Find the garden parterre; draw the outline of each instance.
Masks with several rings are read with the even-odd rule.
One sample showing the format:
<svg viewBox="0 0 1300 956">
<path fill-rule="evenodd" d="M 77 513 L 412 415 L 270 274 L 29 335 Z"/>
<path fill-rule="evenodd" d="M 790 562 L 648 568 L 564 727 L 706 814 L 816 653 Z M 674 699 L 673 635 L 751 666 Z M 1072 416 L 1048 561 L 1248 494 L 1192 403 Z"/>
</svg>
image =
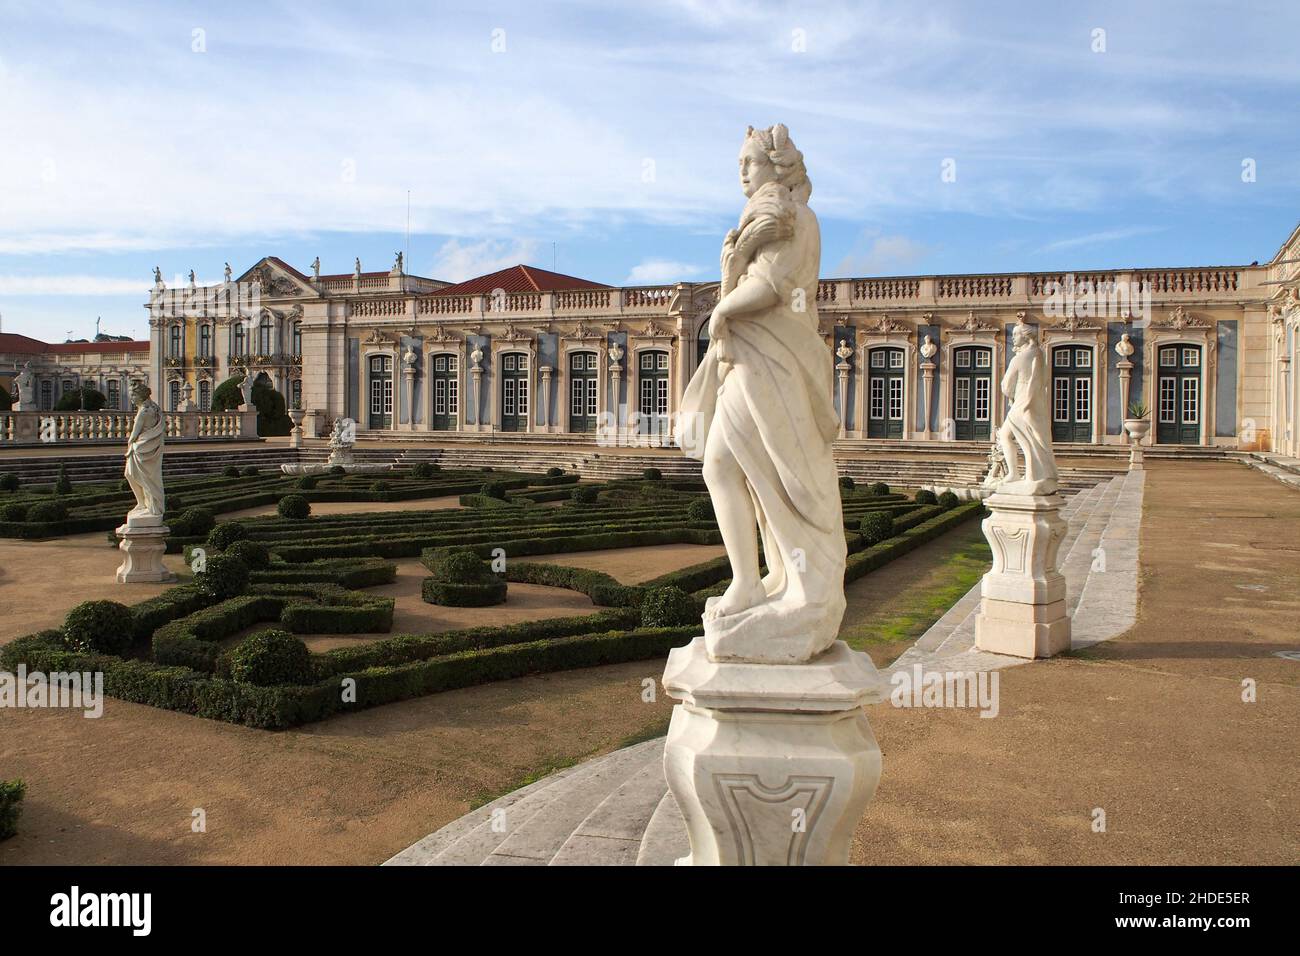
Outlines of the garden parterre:
<svg viewBox="0 0 1300 956">
<path fill-rule="evenodd" d="M 576 476 L 444 471 L 424 480 L 394 471 L 377 490 L 374 477 L 321 476 L 312 487 L 278 476 L 224 476 L 177 483 L 186 508 L 201 505 L 228 512 L 298 494 L 310 501 L 349 500 L 346 495 L 424 496 L 463 495 L 460 509 L 244 519 L 217 525 L 211 532 L 172 535 L 168 550 L 185 550 L 195 578 L 129 608 L 129 649 L 119 650 L 120 638 L 69 640 L 67 626 L 22 637 L 0 650 L 0 668 L 104 672 L 106 694 L 113 697 L 265 729 L 289 728 L 346 711 L 532 673 L 661 657 L 698 634 L 704 599 L 725 589 L 731 572 L 725 557 L 705 562 L 632 586 L 599 571 L 519 560 L 536 555 L 679 543 L 714 544 L 721 542 L 702 484 L 652 478 L 577 485 Z M 393 600 L 366 594 L 365 589 L 394 580 L 393 557 L 416 556 L 435 573 L 452 554 L 467 552 L 489 561 L 499 580 L 566 588 L 586 594 L 600 610 L 592 614 L 428 634 L 391 635 L 358 645 L 310 655 L 294 633 L 388 634 L 393 624 Z M 980 504 L 909 499 L 880 487 L 863 489 L 842 485 L 848 561 L 845 581 L 858 578 L 982 511 Z M 93 508 L 122 505 L 88 489 L 77 520 L 93 520 Z M 277 633 L 257 632 L 230 646 L 240 633 L 259 624 L 273 625 Z M 879 519 L 888 515 L 889 536 L 879 540 Z M 436 600 L 446 589 L 425 589 L 425 600 Z"/>
</svg>

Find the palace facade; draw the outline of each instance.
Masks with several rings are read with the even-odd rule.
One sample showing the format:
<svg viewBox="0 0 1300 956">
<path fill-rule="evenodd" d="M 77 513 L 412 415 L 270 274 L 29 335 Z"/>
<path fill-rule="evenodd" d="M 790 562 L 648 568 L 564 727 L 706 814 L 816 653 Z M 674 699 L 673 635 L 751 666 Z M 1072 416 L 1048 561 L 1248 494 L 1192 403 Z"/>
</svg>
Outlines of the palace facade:
<svg viewBox="0 0 1300 956">
<path fill-rule="evenodd" d="M 93 341 L 48 343 L 16 333 L 0 333 L 0 384 L 16 403 L 19 398 L 16 377 L 25 366 L 32 372 L 35 404 L 38 410 L 52 410 L 64 393 L 73 391 L 84 385 L 92 386 L 107 396 L 107 410 L 130 409 L 130 387 L 139 381 L 150 385 L 151 343 L 147 341 L 133 341 L 102 336 Z"/>
<path fill-rule="evenodd" d="M 708 343 L 708 320 L 719 295 L 717 282 L 615 288 L 522 265 L 456 285 L 405 274 L 400 261 L 389 272 L 309 276 L 271 256 L 222 286 L 165 295 L 160 282 L 151 299 L 152 370 L 168 409 L 178 407 L 189 384 L 201 409 L 217 384 L 245 365 L 305 411 L 307 435 L 323 435 L 334 417 L 353 418 L 362 438 L 516 434 L 563 436 L 596 444 L 671 444 L 673 413 Z M 1300 234 L 1298 229 L 1269 264 L 1052 273 L 824 279 L 811 296 L 835 369 L 835 401 L 842 418 L 842 441 L 870 446 L 900 442 L 989 441 L 1007 408 L 998 384 L 1009 357 L 1011 328 L 1021 319 L 1037 327 L 1049 356 L 1055 441 L 1067 445 L 1122 445 L 1129 404 L 1143 402 L 1150 411 L 1150 443 L 1297 453 L 1296 396 L 1292 374 L 1300 312 Z M 239 316 L 203 304 L 251 288 L 256 307 Z"/>
</svg>

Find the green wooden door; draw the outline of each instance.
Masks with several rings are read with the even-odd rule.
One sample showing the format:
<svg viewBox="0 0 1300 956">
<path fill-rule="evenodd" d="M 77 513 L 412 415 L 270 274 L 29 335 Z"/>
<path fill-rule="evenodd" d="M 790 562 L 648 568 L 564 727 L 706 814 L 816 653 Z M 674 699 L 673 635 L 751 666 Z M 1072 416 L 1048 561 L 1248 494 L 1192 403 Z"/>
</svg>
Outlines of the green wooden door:
<svg viewBox="0 0 1300 956">
<path fill-rule="evenodd" d="M 1094 409 L 1093 380 L 1093 348 L 1084 346 L 1062 345 L 1052 349 L 1053 441 L 1064 443 L 1091 443 Z"/>
<path fill-rule="evenodd" d="M 953 414 L 956 440 L 988 440 L 991 434 L 992 370 L 992 348 L 983 346 L 961 346 L 953 349 Z"/>
<path fill-rule="evenodd" d="M 598 423 L 598 407 L 599 357 L 597 352 L 570 352 L 569 361 L 569 384 L 570 394 L 569 417 L 569 431 L 577 433 L 591 433 L 596 431 Z"/>
<path fill-rule="evenodd" d="M 501 422 L 501 430 L 509 432 L 523 432 L 528 430 L 529 398 L 529 362 L 527 353 L 501 353 L 498 358 L 500 364 Z"/>
<path fill-rule="evenodd" d="M 455 430 L 458 424 L 459 400 L 459 356 L 447 353 L 440 353 L 432 356 L 430 377 L 431 401 L 430 428 L 434 430 Z"/>
<path fill-rule="evenodd" d="M 1177 344 L 1158 348 L 1156 393 L 1157 429 L 1156 441 L 1161 444 L 1200 444 L 1202 392 L 1202 350 L 1200 346 Z"/>
<path fill-rule="evenodd" d="M 892 347 L 872 348 L 868 354 L 867 400 L 868 438 L 903 438 L 904 422 L 904 389 L 905 353 L 903 349 Z"/>
</svg>

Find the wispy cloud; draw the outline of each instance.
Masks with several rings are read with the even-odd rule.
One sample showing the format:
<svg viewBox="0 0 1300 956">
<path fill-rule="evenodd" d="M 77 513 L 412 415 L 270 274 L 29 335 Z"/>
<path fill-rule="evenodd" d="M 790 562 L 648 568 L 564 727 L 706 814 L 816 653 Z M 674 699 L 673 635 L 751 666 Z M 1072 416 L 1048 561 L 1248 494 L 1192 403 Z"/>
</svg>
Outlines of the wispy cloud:
<svg viewBox="0 0 1300 956">
<path fill-rule="evenodd" d="M 700 276 L 704 270 L 700 267 L 690 263 L 661 259 L 650 259 L 642 262 L 633 267 L 624 281 L 625 285 L 641 285 L 660 284 L 677 281 L 684 281 Z"/>
<path fill-rule="evenodd" d="M 1057 251 L 1079 247 L 1114 242 L 1139 236 L 1154 234 L 1165 231 L 1166 227 L 1160 226 L 1135 226 L 1117 229 L 1101 231 L 1054 241 L 1043 246 L 1041 251 L 1048 252 Z"/>
<path fill-rule="evenodd" d="M 850 254 L 840 261 L 833 275 L 842 276 L 897 274 L 913 271 L 916 266 L 930 251 L 929 246 L 905 236 L 876 236 L 864 251 Z"/>
<path fill-rule="evenodd" d="M 142 301 L 148 298 L 150 284 L 138 278 L 117 278 L 86 275 L 68 275 L 52 274 L 36 276 L 0 275 L 0 295 L 15 296 L 130 296 Z"/>
<path fill-rule="evenodd" d="M 497 271 L 517 264 L 533 264 L 540 244 L 533 240 L 524 240 L 513 242 L 489 240 L 468 243 L 453 238 L 443 244 L 436 255 L 430 268 L 429 277 L 454 282 Z"/>
</svg>

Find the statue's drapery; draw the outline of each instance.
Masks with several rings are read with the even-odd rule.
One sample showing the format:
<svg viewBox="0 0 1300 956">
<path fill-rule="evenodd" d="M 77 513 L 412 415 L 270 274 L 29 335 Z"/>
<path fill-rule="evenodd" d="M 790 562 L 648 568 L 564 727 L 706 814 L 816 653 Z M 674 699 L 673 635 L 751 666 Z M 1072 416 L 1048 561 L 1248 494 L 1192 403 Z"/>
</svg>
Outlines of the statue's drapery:
<svg viewBox="0 0 1300 956">
<path fill-rule="evenodd" d="M 764 282 L 775 292 L 776 304 L 770 308 L 727 317 L 724 361 L 720 360 L 716 345 L 709 350 L 684 394 L 678 430 L 685 453 L 703 459 L 710 443 L 723 442 L 743 472 L 754 505 L 768 573 L 763 580 L 766 602 L 706 624 L 706 633 L 730 631 L 761 622 L 785 630 L 817 631 L 817 646 L 827 647 L 836 637 L 844 609 L 843 582 L 846 552 L 841 503 L 831 447 L 840 427 L 832 402 L 833 375 L 830 351 L 819 334 L 816 307 L 820 238 L 816 217 L 803 202 L 787 202 L 789 221 L 783 229 L 751 222 L 767 240 L 747 252 L 747 216 L 770 197 L 756 193 L 724 251 L 723 295 L 734 284 Z"/>
<path fill-rule="evenodd" d="M 165 420 L 160 408 L 150 400 L 139 409 L 126 455 L 124 474 L 138 502 L 127 518 L 152 516 L 161 518 L 165 510 L 165 500 L 162 476 L 162 461 L 165 427 Z"/>
</svg>

